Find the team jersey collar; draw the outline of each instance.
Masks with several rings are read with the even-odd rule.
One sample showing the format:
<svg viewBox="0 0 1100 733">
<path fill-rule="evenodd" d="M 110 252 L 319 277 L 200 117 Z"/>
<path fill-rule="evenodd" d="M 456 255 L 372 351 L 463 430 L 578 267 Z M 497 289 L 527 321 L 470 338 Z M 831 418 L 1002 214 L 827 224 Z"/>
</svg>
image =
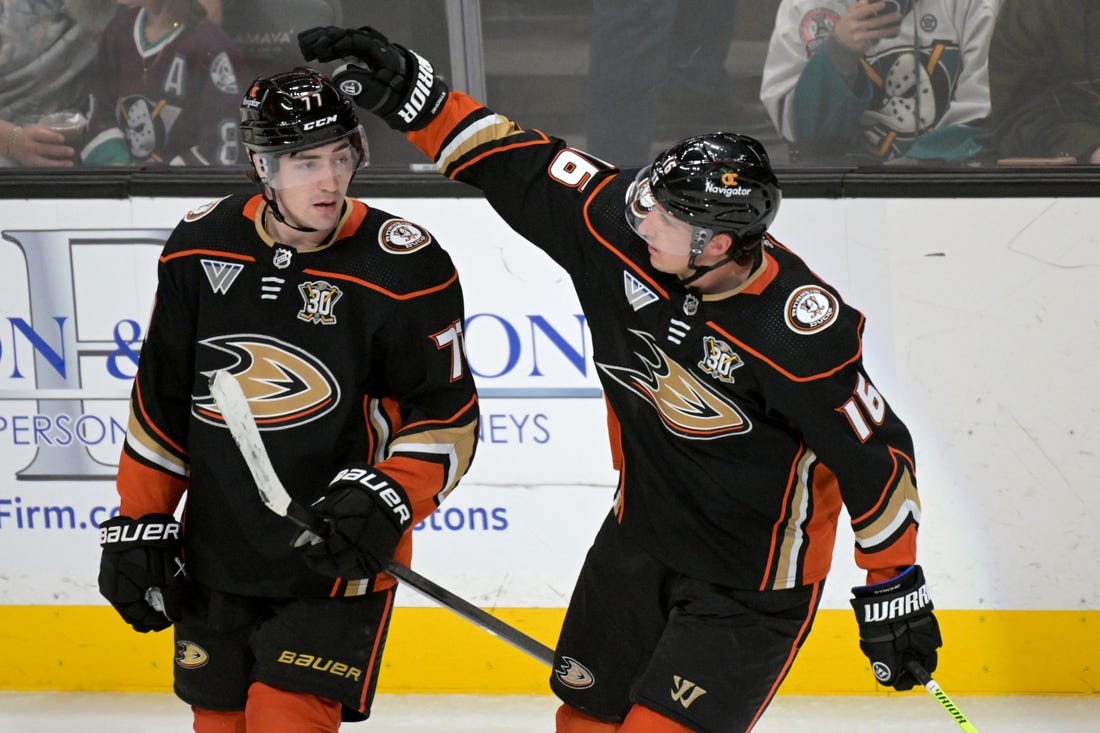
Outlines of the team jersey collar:
<svg viewBox="0 0 1100 733">
<path fill-rule="evenodd" d="M 754 294 L 759 294 L 775 276 L 778 270 L 778 263 L 765 251 L 760 261 L 742 284 L 730 290 L 716 293 L 702 295 L 702 301 L 716 301 L 725 299 L 741 293 Z"/>
<path fill-rule="evenodd" d="M 314 247 L 295 249 L 298 254 L 314 252 L 326 249 L 338 241 L 351 235 L 357 230 L 366 217 L 368 210 L 367 205 L 356 199 L 345 197 L 345 206 L 343 215 L 337 225 L 325 240 L 320 244 Z M 244 215 L 253 221 L 254 227 L 258 237 L 269 247 L 285 246 L 275 240 L 266 230 L 264 226 L 265 217 L 269 214 L 269 208 L 262 195 L 258 194 L 249 199 L 244 208 Z"/>
<path fill-rule="evenodd" d="M 150 44 L 145 43 L 145 28 L 147 20 L 146 10 L 142 7 L 136 16 L 134 26 L 134 36 L 135 46 L 139 54 L 145 59 L 156 55 L 166 46 L 176 39 L 185 29 L 184 24 L 177 24 L 166 34 Z"/>
</svg>

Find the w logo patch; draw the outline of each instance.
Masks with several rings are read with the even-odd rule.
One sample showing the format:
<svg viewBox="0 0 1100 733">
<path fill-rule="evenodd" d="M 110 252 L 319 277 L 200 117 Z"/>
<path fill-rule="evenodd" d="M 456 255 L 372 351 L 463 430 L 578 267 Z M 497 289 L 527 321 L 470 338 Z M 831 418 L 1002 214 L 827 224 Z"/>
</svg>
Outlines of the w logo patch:
<svg viewBox="0 0 1100 733">
<path fill-rule="evenodd" d="M 678 675 L 673 675 L 673 679 L 674 685 L 670 692 L 673 701 L 678 702 L 686 709 L 702 695 L 707 694 L 705 690 L 689 680 L 682 678 Z"/>
<path fill-rule="evenodd" d="M 624 282 L 624 288 L 626 299 L 635 312 L 658 299 L 658 296 L 655 294 L 630 272 L 623 270 Z"/>
<path fill-rule="evenodd" d="M 243 269 L 243 265 L 216 260 L 202 259 L 201 263 L 205 274 L 214 293 L 225 294 Z"/>
</svg>

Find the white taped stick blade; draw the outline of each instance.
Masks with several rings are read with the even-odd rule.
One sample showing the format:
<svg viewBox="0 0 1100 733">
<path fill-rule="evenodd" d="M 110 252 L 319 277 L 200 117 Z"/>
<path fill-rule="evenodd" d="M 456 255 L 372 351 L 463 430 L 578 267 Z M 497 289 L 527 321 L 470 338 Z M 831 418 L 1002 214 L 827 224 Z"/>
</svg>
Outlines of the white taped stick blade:
<svg viewBox="0 0 1100 733">
<path fill-rule="evenodd" d="M 286 516 L 291 498 L 275 472 L 248 404 L 247 398 L 235 377 L 226 370 L 217 370 L 209 381 L 211 394 L 252 475 L 262 500 L 267 507 L 280 516 Z"/>
<path fill-rule="evenodd" d="M 159 587 L 154 586 L 147 589 L 144 595 L 144 599 L 148 605 L 158 612 L 165 613 L 165 607 L 162 593 Z"/>
</svg>

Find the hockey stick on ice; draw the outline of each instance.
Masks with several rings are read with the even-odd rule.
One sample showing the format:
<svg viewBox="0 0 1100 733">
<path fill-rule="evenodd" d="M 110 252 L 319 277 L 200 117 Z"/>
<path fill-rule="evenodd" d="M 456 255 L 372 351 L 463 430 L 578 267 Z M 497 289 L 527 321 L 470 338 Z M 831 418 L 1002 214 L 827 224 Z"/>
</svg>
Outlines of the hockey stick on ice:
<svg viewBox="0 0 1100 733">
<path fill-rule="evenodd" d="M 931 676 L 916 660 L 909 660 L 907 667 L 917 680 L 927 689 L 929 693 L 951 716 L 964 732 L 971 733 L 979 733 L 976 729 Z"/>
<path fill-rule="evenodd" d="M 306 508 L 294 502 L 276 474 L 242 389 L 234 376 L 225 370 L 217 370 L 209 381 L 211 394 L 255 481 L 261 500 L 273 512 L 288 519 L 320 538 L 331 529 Z M 415 590 L 547 665 L 553 665 L 553 651 L 548 647 L 396 561 L 391 561 L 385 570 Z"/>
</svg>

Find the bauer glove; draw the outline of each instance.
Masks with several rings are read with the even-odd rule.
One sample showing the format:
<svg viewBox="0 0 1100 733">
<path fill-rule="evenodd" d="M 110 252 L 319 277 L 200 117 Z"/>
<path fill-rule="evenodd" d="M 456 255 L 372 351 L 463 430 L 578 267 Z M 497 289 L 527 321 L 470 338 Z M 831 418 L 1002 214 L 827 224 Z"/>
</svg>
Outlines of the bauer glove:
<svg viewBox="0 0 1100 733">
<path fill-rule="evenodd" d="M 860 633 L 860 647 L 871 663 L 872 671 L 880 684 L 902 691 L 911 689 L 918 681 L 907 668 L 908 661 L 917 661 L 930 675 L 937 667 L 937 649 L 943 644 L 922 570 L 915 564 L 893 579 L 878 584 L 853 588 L 851 603 L 856 615 Z"/>
<path fill-rule="evenodd" d="M 181 555 L 181 525 L 169 514 L 149 514 L 137 519 L 121 516 L 111 518 L 99 525 L 102 553 L 98 580 L 100 592 L 132 627 L 139 632 L 160 631 L 181 619 L 188 592 L 188 583 Z"/>
<path fill-rule="evenodd" d="M 448 94 L 448 86 L 435 75 L 431 63 L 410 50 L 391 42 L 382 34 L 370 27 L 351 29 L 328 26 L 304 30 L 297 36 L 303 59 L 326 62 L 343 58 L 350 62 L 335 71 L 334 81 L 344 94 L 350 97 L 361 107 L 377 115 L 392 128 L 401 132 L 420 129 L 429 123 L 442 106 Z"/>
<path fill-rule="evenodd" d="M 294 542 L 294 546 L 302 551 L 306 562 L 315 572 L 332 577 L 357 578 L 369 577 L 386 568 L 392 558 L 401 537 L 411 524 L 412 516 L 409 500 L 401 487 L 374 467 L 362 465 L 342 469 L 331 482 L 325 495 L 312 504 L 311 510 L 327 527 L 322 536 L 313 531 L 303 531 Z"/>
</svg>

